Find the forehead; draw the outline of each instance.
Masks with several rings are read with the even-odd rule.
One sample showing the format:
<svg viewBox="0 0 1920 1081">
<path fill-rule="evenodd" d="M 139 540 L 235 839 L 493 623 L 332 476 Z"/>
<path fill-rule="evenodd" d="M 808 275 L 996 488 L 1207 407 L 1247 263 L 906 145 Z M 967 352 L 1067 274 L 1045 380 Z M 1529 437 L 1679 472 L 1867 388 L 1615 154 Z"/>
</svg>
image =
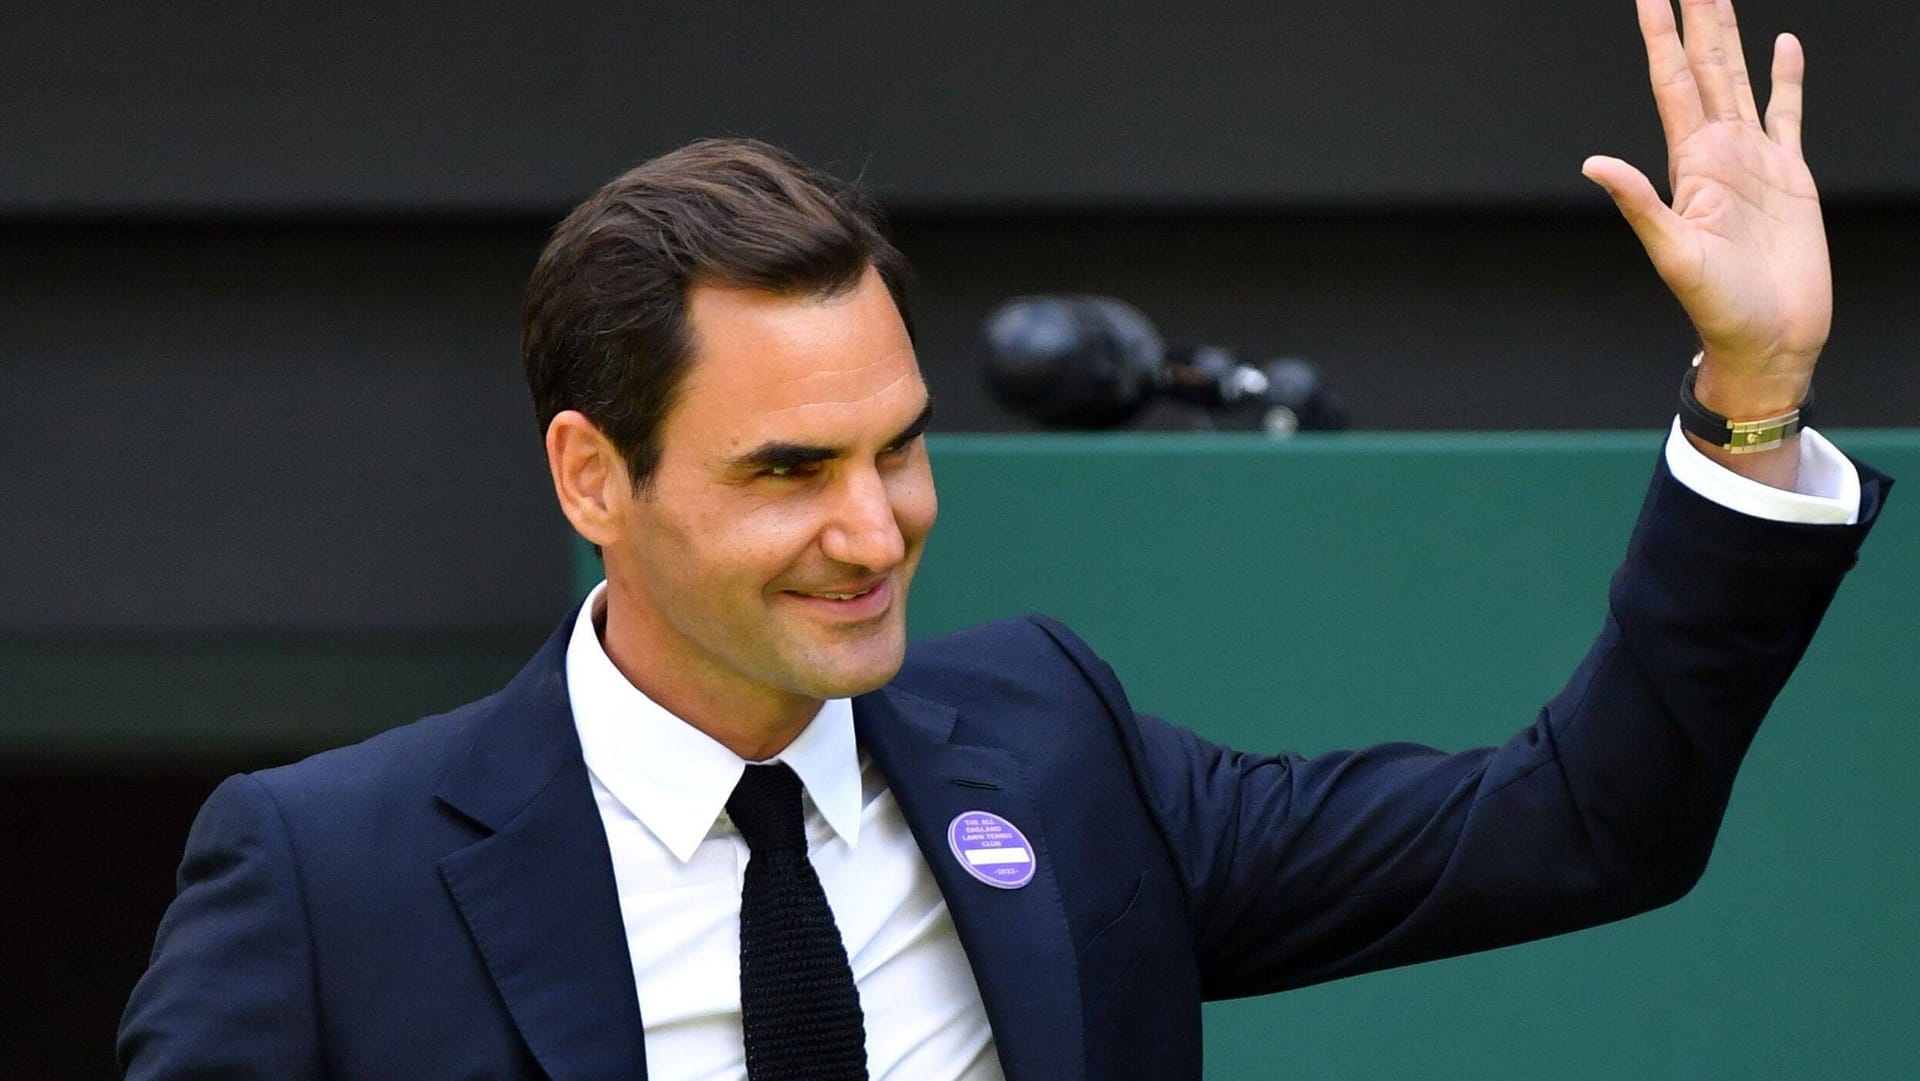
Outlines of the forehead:
<svg viewBox="0 0 1920 1081">
<path fill-rule="evenodd" d="M 854 289 L 832 296 L 790 296 L 743 288 L 697 285 L 688 294 L 688 314 L 693 359 L 666 427 L 665 450 L 692 441 L 718 453 L 768 439 L 836 445 L 889 436 L 917 416 L 927 398 L 907 332 L 887 289 L 871 267 Z"/>
</svg>

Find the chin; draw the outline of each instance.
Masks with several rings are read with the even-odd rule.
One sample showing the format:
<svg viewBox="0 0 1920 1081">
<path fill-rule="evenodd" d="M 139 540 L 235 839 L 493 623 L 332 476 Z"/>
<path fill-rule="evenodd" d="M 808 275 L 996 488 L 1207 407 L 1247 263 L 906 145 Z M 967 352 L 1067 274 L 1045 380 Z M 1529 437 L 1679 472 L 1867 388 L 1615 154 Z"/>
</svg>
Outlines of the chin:
<svg viewBox="0 0 1920 1081">
<path fill-rule="evenodd" d="M 888 683 L 899 671 L 904 661 L 905 645 L 903 636 L 888 636 L 892 641 L 860 643 L 863 648 L 852 651 L 843 646 L 839 656 L 829 655 L 831 663 L 806 666 L 806 692 L 810 697 L 825 698 L 851 697 L 878 689 Z"/>
</svg>

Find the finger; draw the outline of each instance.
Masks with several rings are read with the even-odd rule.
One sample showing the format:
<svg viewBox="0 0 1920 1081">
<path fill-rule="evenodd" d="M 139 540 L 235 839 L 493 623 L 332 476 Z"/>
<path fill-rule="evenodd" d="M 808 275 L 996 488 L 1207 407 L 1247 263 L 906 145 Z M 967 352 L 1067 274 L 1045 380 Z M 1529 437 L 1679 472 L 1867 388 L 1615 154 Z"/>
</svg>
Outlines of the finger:
<svg viewBox="0 0 1920 1081">
<path fill-rule="evenodd" d="M 1776 41 L 1771 73 L 1771 88 L 1765 129 L 1776 142 L 1792 151 L 1796 156 L 1804 158 L 1801 141 L 1805 63 L 1804 52 L 1798 39 L 1793 34 L 1781 34 Z"/>
<path fill-rule="evenodd" d="M 1656 267 L 1665 278 L 1669 267 L 1675 266 L 1684 245 L 1685 222 L 1663 202 L 1651 182 L 1640 170 L 1617 158 L 1597 156 L 1586 159 L 1581 172 L 1607 192 L 1639 239 Z"/>
<path fill-rule="evenodd" d="M 1719 36 L 1721 47 L 1725 53 L 1736 104 L 1741 117 L 1750 124 L 1759 125 L 1759 115 L 1740 36 L 1732 0 L 1717 0 L 1716 10 L 1719 21 Z"/>
<path fill-rule="evenodd" d="M 1671 159 L 1673 150 L 1706 121 L 1690 65 L 1675 23 L 1671 0 L 1636 0 L 1640 28 L 1647 53 L 1650 81 Z"/>
<path fill-rule="evenodd" d="M 1706 118 L 1710 121 L 1738 120 L 1740 113 L 1730 71 L 1727 52 L 1721 45 L 1718 9 L 1720 0 L 1681 0 L 1684 47 Z"/>
</svg>

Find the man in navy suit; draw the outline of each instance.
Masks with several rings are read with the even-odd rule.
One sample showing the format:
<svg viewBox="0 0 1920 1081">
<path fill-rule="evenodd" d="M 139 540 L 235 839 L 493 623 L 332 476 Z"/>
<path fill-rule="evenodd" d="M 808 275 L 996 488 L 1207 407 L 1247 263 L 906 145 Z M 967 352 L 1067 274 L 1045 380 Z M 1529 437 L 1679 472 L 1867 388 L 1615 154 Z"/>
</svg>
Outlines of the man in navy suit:
<svg viewBox="0 0 1920 1081">
<path fill-rule="evenodd" d="M 1665 0 L 1639 3 L 1675 176 L 1672 208 L 1625 162 L 1595 157 L 1585 171 L 1612 194 L 1699 330 L 1705 355 L 1689 382 L 1704 417 L 1671 434 L 1594 647 L 1561 693 L 1506 745 L 1451 755 L 1403 743 L 1309 759 L 1236 753 L 1132 710 L 1115 676 L 1069 630 L 1044 618 L 992 625 L 907 649 L 905 600 L 937 507 L 923 438 L 930 409 L 905 320 L 904 266 L 859 195 L 768 146 L 716 140 L 678 150 L 613 181 L 560 224 L 527 290 L 524 354 L 561 509 L 604 556 L 607 578 L 513 682 L 490 698 L 289 767 L 227 780 L 197 820 L 153 960 L 122 1021 L 121 1054 L 130 1078 L 754 1078 L 741 1047 L 739 889 L 754 856 L 722 808 L 750 763 L 779 762 L 801 782 L 808 850 L 859 998 L 866 1076 L 904 1078 L 1194 1078 L 1199 1072 L 1199 1004 L 1539 937 L 1628 915 L 1679 897 L 1700 874 L 1739 760 L 1876 516 L 1887 481 L 1796 426 L 1832 307 L 1820 211 L 1799 148 L 1800 48 L 1783 38 L 1763 122 L 1739 66 L 1730 9 L 1688 2 L 1684 47 Z"/>
</svg>

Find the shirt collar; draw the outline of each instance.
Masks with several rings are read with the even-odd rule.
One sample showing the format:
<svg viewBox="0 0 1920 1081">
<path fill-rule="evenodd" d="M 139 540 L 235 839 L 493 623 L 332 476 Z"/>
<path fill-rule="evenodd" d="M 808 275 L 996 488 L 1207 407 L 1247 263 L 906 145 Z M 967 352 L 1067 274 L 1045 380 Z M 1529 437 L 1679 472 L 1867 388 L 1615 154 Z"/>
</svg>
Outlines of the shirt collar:
<svg viewBox="0 0 1920 1081">
<path fill-rule="evenodd" d="M 625 678 L 605 654 L 594 617 L 604 604 L 604 581 L 589 594 L 576 620 L 566 654 L 568 696 L 586 765 L 599 782 L 681 861 L 686 862 L 714 825 L 747 763 L 732 751 L 656 703 Z M 857 842 L 862 805 L 860 768 L 850 699 L 828 699 L 800 735 L 772 760 L 789 764 L 828 826 L 851 847 Z"/>
</svg>

